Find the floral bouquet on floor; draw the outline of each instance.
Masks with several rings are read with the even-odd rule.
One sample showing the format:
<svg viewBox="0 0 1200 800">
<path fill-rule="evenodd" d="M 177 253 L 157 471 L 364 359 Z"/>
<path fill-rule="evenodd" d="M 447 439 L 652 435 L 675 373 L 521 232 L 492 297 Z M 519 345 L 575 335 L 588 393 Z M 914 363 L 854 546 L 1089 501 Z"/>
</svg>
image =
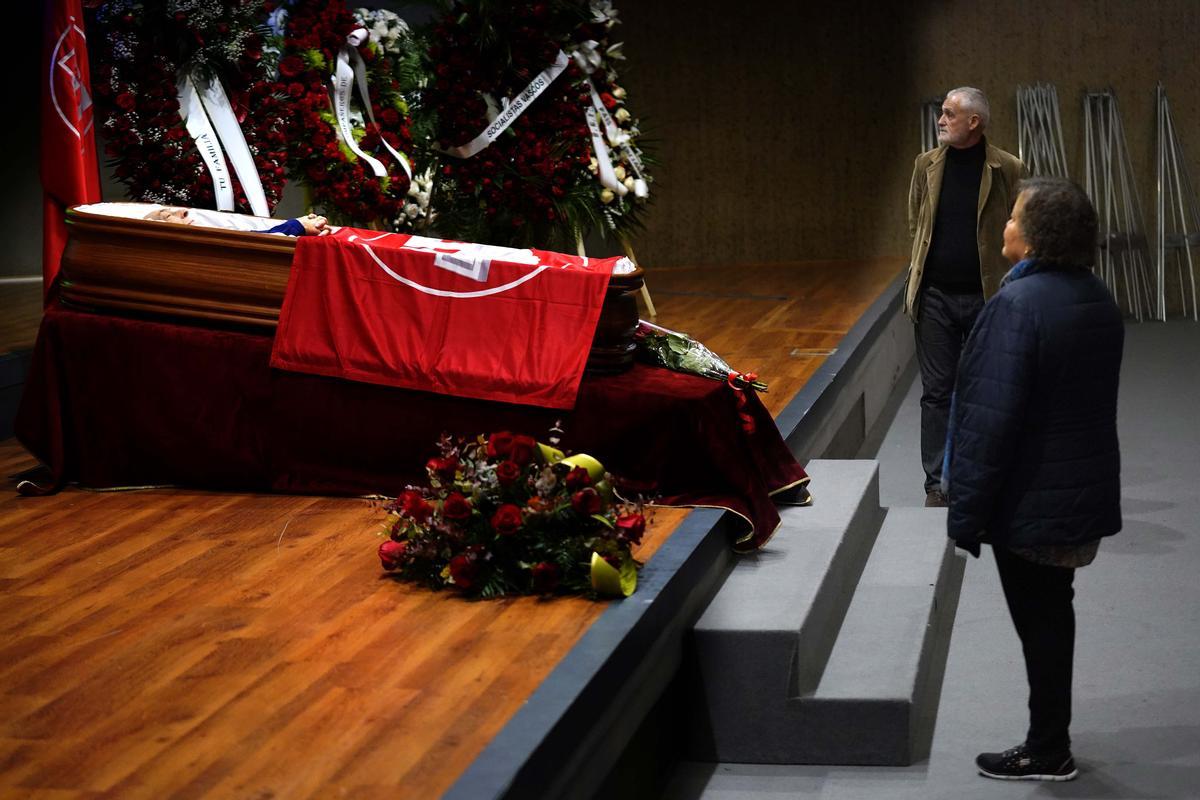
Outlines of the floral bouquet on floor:
<svg viewBox="0 0 1200 800">
<path fill-rule="evenodd" d="M 608 594 L 628 596 L 635 588 L 638 565 L 630 548 L 640 542 L 646 526 L 642 505 L 616 499 L 608 476 L 599 462 L 584 453 L 566 457 L 558 450 L 526 436 L 503 432 L 471 439 L 455 439 L 443 434 L 438 444 L 440 454 L 427 462 L 428 487 L 408 487 L 384 508 L 389 513 L 379 554 L 384 569 L 404 579 L 436 588 L 452 586 L 470 596 L 493 597 L 516 594 Z"/>
</svg>

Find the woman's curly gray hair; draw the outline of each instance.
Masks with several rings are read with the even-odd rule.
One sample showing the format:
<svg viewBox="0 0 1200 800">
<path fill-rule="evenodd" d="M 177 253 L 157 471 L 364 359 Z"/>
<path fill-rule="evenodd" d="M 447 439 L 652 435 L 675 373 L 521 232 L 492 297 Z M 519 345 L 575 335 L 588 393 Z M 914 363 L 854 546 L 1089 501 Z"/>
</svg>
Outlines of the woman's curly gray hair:
<svg viewBox="0 0 1200 800">
<path fill-rule="evenodd" d="M 1089 198 L 1077 184 L 1064 178 L 1052 177 L 1035 177 L 1021 181 L 1018 188 L 1025 197 L 1021 227 L 1024 238 L 1034 256 L 1042 260 L 1067 266 L 1088 267 L 1094 263 L 1098 226 L 1097 215 Z"/>
</svg>

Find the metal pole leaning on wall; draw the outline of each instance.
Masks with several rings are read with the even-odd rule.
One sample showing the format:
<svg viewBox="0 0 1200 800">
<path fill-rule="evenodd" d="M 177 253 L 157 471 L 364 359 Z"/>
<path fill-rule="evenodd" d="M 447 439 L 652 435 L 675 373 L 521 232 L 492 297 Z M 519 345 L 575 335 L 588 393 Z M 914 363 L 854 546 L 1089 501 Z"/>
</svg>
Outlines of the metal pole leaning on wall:
<svg viewBox="0 0 1200 800">
<path fill-rule="evenodd" d="M 1085 189 L 1097 210 L 1100 223 L 1100 234 L 1095 271 L 1105 282 L 1126 311 L 1140 321 L 1147 317 L 1161 318 L 1152 287 L 1144 219 L 1117 100 L 1111 89 L 1099 92 L 1086 92 L 1084 98 L 1085 147 Z"/>
<path fill-rule="evenodd" d="M 942 99 L 931 99 L 921 103 L 920 120 L 922 143 L 922 153 L 938 147 L 937 130 L 937 121 L 941 114 Z"/>
<path fill-rule="evenodd" d="M 1193 320 L 1200 319 L 1197 301 L 1193 248 L 1200 246 L 1200 207 L 1188 172 L 1186 159 L 1174 125 L 1165 89 L 1160 82 L 1156 89 L 1157 138 L 1156 142 L 1157 208 L 1156 277 L 1157 301 L 1161 320 L 1167 317 L 1166 286 L 1166 273 L 1169 260 L 1173 260 L 1179 282 L 1180 300 L 1183 316 L 1187 316 L 1189 285 Z M 1186 261 L 1188 279 L 1185 285 L 1183 266 Z"/>
<path fill-rule="evenodd" d="M 1051 84 L 1036 84 L 1029 87 L 1017 87 L 1017 109 L 1019 156 L 1026 165 L 1031 175 L 1068 177 L 1067 166 L 1056 88 Z"/>
</svg>

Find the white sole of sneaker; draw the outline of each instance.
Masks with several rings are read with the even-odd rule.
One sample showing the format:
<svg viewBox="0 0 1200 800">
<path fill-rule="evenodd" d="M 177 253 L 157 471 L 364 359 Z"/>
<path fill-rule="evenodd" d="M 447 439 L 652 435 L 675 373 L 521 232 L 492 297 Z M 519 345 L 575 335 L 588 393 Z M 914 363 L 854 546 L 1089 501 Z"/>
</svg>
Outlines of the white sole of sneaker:
<svg viewBox="0 0 1200 800">
<path fill-rule="evenodd" d="M 1032 781 L 1063 782 L 1075 779 L 1078 775 L 1078 769 L 1074 769 L 1070 772 L 1062 775 L 1054 774 L 1007 775 L 992 773 L 981 768 L 977 768 L 979 775 L 992 779 L 1014 781 L 1019 780 Z"/>
</svg>

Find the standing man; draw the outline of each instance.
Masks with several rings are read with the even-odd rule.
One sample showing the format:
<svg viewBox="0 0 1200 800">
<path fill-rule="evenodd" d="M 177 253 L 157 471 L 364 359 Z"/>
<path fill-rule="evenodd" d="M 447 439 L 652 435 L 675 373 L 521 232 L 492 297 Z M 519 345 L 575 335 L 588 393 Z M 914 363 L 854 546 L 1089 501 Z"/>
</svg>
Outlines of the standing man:
<svg viewBox="0 0 1200 800">
<path fill-rule="evenodd" d="M 984 133 L 990 118 L 990 106 L 982 90 L 962 86 L 947 93 L 937 122 L 939 147 L 917 156 L 910 186 L 908 216 L 912 252 L 905 292 L 905 312 L 915 323 L 916 349 L 923 389 L 921 400 L 921 456 L 925 474 L 926 506 L 946 507 L 947 501 L 940 484 L 950 404 L 960 353 L 986 298 L 995 293 L 1010 265 L 1001 254 L 1004 227 L 1016 199 L 1018 182 L 1026 173 L 1021 160 L 987 142 Z"/>
</svg>

